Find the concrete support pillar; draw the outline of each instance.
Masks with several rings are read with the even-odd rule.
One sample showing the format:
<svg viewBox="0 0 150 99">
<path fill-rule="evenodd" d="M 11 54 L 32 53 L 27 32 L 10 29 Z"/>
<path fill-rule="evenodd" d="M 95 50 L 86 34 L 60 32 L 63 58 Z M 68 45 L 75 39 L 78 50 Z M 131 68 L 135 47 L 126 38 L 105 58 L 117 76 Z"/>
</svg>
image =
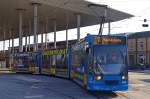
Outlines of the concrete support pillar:
<svg viewBox="0 0 150 99">
<path fill-rule="evenodd" d="M 44 42 L 43 37 L 44 31 L 42 31 L 41 34 L 41 51 L 44 47 L 44 43 L 43 45 Z"/>
<path fill-rule="evenodd" d="M 46 21 L 45 28 L 46 35 L 45 33 L 45 47 L 47 50 L 48 46 L 48 25 L 49 19 L 47 17 Z"/>
<path fill-rule="evenodd" d="M 77 14 L 77 39 L 78 43 L 80 40 L 80 31 L 81 19 L 81 15 L 79 14 Z"/>
<path fill-rule="evenodd" d="M 23 23 L 22 16 L 23 18 L 22 13 L 23 12 L 19 11 L 19 52 L 23 52 L 23 48 L 22 39 L 22 33 L 23 35 L 22 30 L 22 25 Z"/>
<path fill-rule="evenodd" d="M 54 20 L 54 46 L 55 50 L 57 45 L 56 44 L 56 26 L 57 28 L 56 20 Z"/>
<path fill-rule="evenodd" d="M 28 46 L 28 50 L 29 52 L 31 48 L 29 47 L 31 47 L 30 44 L 30 35 L 32 31 L 32 24 L 30 20 L 29 23 L 29 33 Z"/>
<path fill-rule="evenodd" d="M 43 35 L 45 31 L 44 30 L 44 25 L 42 23 L 41 28 L 41 42 L 42 50 L 44 46 L 43 47 L 44 40 L 43 39 Z"/>
<path fill-rule="evenodd" d="M 66 48 L 68 48 L 68 28 L 66 28 Z"/>
<path fill-rule="evenodd" d="M 29 34 L 28 43 L 28 50 L 29 52 L 31 48 L 30 43 L 30 36 Z"/>
<path fill-rule="evenodd" d="M 32 3 L 33 7 L 33 13 L 34 11 L 33 20 L 33 25 L 34 39 L 34 44 L 33 48 L 34 52 L 38 51 L 38 6 L 41 4 L 37 3 Z M 35 67 L 35 74 L 39 74 L 40 70 L 40 66 L 39 68 L 37 64 Z"/>
<path fill-rule="evenodd" d="M 11 41 L 10 42 L 11 39 L 9 37 L 9 49 L 8 47 L 9 52 L 11 52 L 10 48 L 11 44 L 10 45 Z"/>
<path fill-rule="evenodd" d="M 44 45 L 45 47 L 45 44 L 44 39 L 43 39 L 45 31 L 45 25 L 46 24 L 42 23 L 41 28 L 41 50 L 45 49 Z M 45 38 L 45 40 L 46 40 L 46 39 Z"/>
<path fill-rule="evenodd" d="M 26 32 L 25 37 L 25 51 L 26 53 L 28 51 L 28 47 L 27 42 L 28 44 L 27 39 L 28 36 Z"/>
<path fill-rule="evenodd" d="M 45 47 L 47 50 L 48 46 L 47 40 L 48 42 L 47 32 L 45 35 Z"/>
<path fill-rule="evenodd" d="M 107 19 L 108 9 L 108 7 L 107 6 L 103 6 L 105 7 L 104 11 L 104 15 L 105 19 Z"/>
<path fill-rule="evenodd" d="M 23 32 L 22 30 L 23 24 L 23 13 L 24 9 L 17 9 L 19 16 L 19 52 L 23 52 L 23 48 L 22 39 Z"/>
<path fill-rule="evenodd" d="M 66 26 L 66 48 L 68 48 L 68 33 L 69 21 L 69 17 L 67 17 L 66 22 L 67 23 Z"/>
<path fill-rule="evenodd" d="M 37 31 L 38 23 L 38 6 L 41 4 L 37 3 L 32 3 L 33 7 L 34 15 L 33 20 L 34 18 L 34 25 L 33 23 L 34 27 L 33 25 L 34 35 L 34 51 L 37 51 L 38 49 L 38 37 L 37 33 L 38 29 Z"/>
<path fill-rule="evenodd" d="M 12 70 L 13 57 L 13 54 L 11 54 L 11 47 L 10 49 L 11 45 L 10 42 L 11 44 L 12 31 L 10 27 L 9 32 L 9 45 L 8 49 L 9 53 L 9 69 Z"/>
<path fill-rule="evenodd" d="M 12 54 L 14 54 L 14 34 L 12 30 L 12 52 L 11 50 Z"/>
<path fill-rule="evenodd" d="M 10 45 L 11 41 L 12 33 L 10 32 L 12 32 L 10 27 L 9 34 L 9 50 L 8 48 L 10 54 L 11 52 L 11 48 L 10 50 L 11 44 Z"/>
<path fill-rule="evenodd" d="M 3 51 L 5 54 L 5 40 L 6 30 L 4 26 L 3 35 Z"/>
<path fill-rule="evenodd" d="M 48 48 L 47 37 L 47 32 L 45 35 L 45 48 L 47 49 Z"/>
</svg>

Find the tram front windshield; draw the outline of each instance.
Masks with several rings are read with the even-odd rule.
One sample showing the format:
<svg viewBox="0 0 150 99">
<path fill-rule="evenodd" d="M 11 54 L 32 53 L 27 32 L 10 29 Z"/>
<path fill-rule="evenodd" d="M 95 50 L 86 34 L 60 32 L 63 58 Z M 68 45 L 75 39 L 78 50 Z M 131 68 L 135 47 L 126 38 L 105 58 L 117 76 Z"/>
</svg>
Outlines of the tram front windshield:
<svg viewBox="0 0 150 99">
<path fill-rule="evenodd" d="M 108 45 L 98 46 L 99 45 L 95 46 L 94 47 L 94 72 L 97 74 L 119 74 L 124 71 L 125 67 L 125 60 L 124 62 L 125 58 L 126 50 L 125 46 L 121 45 L 112 46 Z"/>
<path fill-rule="evenodd" d="M 18 56 L 16 57 L 15 58 L 15 67 L 26 67 L 28 62 L 28 57 L 26 56 Z"/>
</svg>

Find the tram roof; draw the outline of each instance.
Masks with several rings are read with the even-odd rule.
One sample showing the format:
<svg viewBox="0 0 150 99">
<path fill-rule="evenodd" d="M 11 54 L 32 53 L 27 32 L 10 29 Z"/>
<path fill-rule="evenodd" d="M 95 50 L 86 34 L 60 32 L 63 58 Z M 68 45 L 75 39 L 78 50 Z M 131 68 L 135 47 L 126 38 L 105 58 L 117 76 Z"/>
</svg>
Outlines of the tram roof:
<svg viewBox="0 0 150 99">
<path fill-rule="evenodd" d="M 104 14 L 104 8 L 102 7 L 95 7 L 89 8 L 88 5 L 91 4 L 91 3 L 84 0 L 0 0 L 0 31 L 1 37 L 0 35 L 0 40 L 3 40 L 3 34 L 4 29 L 6 33 L 5 39 L 7 39 L 12 38 L 9 35 L 9 30 L 12 30 L 13 33 L 15 38 L 19 36 L 18 30 L 19 25 L 18 24 L 19 17 L 18 19 L 18 11 L 15 9 L 25 9 L 23 12 L 23 26 L 24 36 L 29 30 L 29 22 L 31 22 L 33 23 L 33 8 L 32 3 L 40 3 L 40 5 L 38 9 L 38 17 L 39 21 L 38 33 L 42 33 L 42 28 L 40 27 L 44 27 L 44 25 L 48 20 L 48 27 L 47 32 L 53 32 L 53 20 L 55 19 L 57 23 L 57 31 L 64 30 L 66 29 L 67 19 L 68 16 L 68 28 L 71 29 L 76 27 L 76 19 L 75 14 L 80 14 L 81 16 L 81 27 L 92 25 L 99 24 L 99 20 L 98 16 L 103 16 Z M 132 17 L 132 15 L 110 8 L 109 7 L 108 12 L 109 20 L 111 20 L 111 22 L 118 21 L 127 18 Z M 29 34 L 31 35 L 34 33 L 33 32 Z M 32 26 L 32 31 L 33 29 L 33 25 Z"/>
</svg>

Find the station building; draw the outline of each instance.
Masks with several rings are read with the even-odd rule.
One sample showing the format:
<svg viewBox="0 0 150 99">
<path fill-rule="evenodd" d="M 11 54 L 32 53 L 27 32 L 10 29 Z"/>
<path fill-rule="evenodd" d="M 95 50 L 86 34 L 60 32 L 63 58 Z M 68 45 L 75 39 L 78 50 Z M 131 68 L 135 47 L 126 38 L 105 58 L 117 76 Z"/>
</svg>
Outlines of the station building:
<svg viewBox="0 0 150 99">
<path fill-rule="evenodd" d="M 133 33 L 128 35 L 128 62 L 129 68 L 135 68 L 140 66 L 149 67 L 150 67 L 150 31 L 145 31 L 143 32 L 139 32 Z"/>
</svg>

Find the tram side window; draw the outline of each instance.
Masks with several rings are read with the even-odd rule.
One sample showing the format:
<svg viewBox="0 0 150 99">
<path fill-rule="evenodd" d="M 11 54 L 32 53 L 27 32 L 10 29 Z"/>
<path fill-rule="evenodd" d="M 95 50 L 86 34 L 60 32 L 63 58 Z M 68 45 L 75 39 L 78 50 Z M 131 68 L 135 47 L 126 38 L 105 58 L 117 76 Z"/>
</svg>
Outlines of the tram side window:
<svg viewBox="0 0 150 99">
<path fill-rule="evenodd" d="M 66 68 L 67 66 L 67 55 L 65 53 L 62 57 L 63 68 Z"/>
<path fill-rule="evenodd" d="M 78 64 L 77 71 L 78 71 L 83 73 L 85 69 L 85 61 L 86 63 L 85 57 L 86 53 L 82 48 L 78 50 L 80 56 L 78 58 Z"/>
<path fill-rule="evenodd" d="M 47 68 L 49 63 L 49 59 L 48 55 L 44 55 L 44 67 Z"/>
<path fill-rule="evenodd" d="M 81 66 L 85 66 L 87 61 L 86 59 L 87 59 L 86 55 L 86 51 L 82 49 L 81 48 L 80 54 L 81 52 L 80 56 L 81 54 L 81 64 L 80 62 Z"/>
<path fill-rule="evenodd" d="M 51 66 L 51 56 L 49 54 L 48 61 L 48 66 Z"/>
<path fill-rule="evenodd" d="M 77 51 L 74 51 L 72 54 L 72 63 L 74 64 L 78 64 L 78 55 Z"/>
<path fill-rule="evenodd" d="M 23 63 L 27 68 L 28 66 L 28 57 L 23 57 Z"/>
<path fill-rule="evenodd" d="M 45 62 L 45 57 L 44 59 L 45 55 L 42 55 L 42 66 L 44 66 Z"/>
<path fill-rule="evenodd" d="M 77 71 L 78 61 L 78 50 L 77 52 L 76 50 L 72 52 L 72 59 L 71 57 L 72 61 L 71 59 L 72 66 L 72 69 L 75 71 Z"/>
<path fill-rule="evenodd" d="M 22 64 L 23 64 L 22 59 L 18 58 L 17 61 L 17 63 Z"/>
<path fill-rule="evenodd" d="M 61 68 L 61 65 L 64 65 L 62 64 L 61 55 L 57 55 L 56 58 L 56 64 L 57 68 Z"/>
<path fill-rule="evenodd" d="M 49 57 L 49 66 L 52 66 L 53 58 L 53 56 L 51 54 Z"/>
</svg>

